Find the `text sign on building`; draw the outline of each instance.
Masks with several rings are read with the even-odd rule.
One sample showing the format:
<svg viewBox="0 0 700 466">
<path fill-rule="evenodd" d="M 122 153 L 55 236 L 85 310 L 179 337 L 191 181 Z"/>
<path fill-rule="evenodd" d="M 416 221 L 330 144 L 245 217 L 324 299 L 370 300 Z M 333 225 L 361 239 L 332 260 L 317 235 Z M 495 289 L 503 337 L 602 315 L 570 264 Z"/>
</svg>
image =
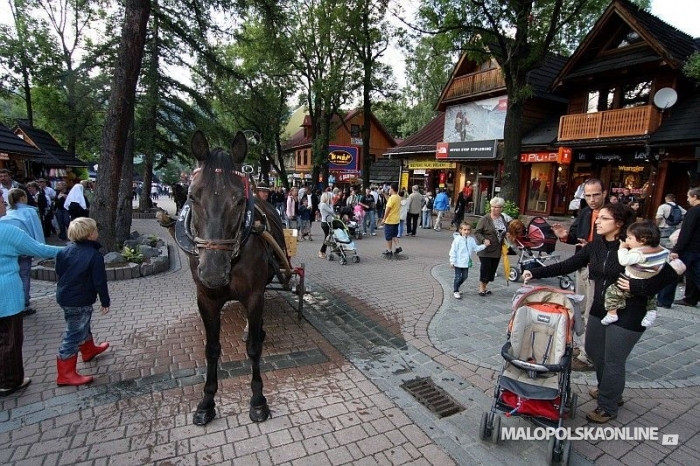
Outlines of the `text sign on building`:
<svg viewBox="0 0 700 466">
<path fill-rule="evenodd" d="M 328 160 L 329 164 L 329 170 L 342 171 L 358 170 L 358 148 L 350 146 L 335 146 L 331 145 L 329 148 Z"/>
<path fill-rule="evenodd" d="M 4 160 L 8 161 L 10 160 L 9 155 L 10 154 L 2 152 L 1 154 L 0 152 L 0 160 Z"/>
<path fill-rule="evenodd" d="M 436 153 L 436 159 L 466 160 L 487 160 L 496 158 L 498 140 L 483 140 L 481 141 L 448 142 L 442 142 L 437 144 Z"/>
<path fill-rule="evenodd" d="M 408 160 L 408 166 L 409 170 L 442 169 L 451 169 L 456 168 L 456 162 L 447 162 L 435 160 L 427 159 L 421 160 Z"/>
<path fill-rule="evenodd" d="M 521 163 L 555 163 L 567 165 L 571 163 L 571 157 L 572 153 L 570 148 L 561 147 L 558 152 L 539 152 L 521 153 L 520 160 Z"/>
</svg>

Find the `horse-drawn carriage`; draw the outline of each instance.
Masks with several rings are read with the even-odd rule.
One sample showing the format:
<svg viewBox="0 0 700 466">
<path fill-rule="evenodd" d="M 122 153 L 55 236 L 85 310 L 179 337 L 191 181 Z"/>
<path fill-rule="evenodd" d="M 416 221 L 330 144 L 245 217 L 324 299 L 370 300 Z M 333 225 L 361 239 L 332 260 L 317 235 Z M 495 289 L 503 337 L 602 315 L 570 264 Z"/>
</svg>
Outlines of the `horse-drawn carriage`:
<svg viewBox="0 0 700 466">
<path fill-rule="evenodd" d="M 187 199 L 176 220 L 162 214 L 159 218 L 161 225 L 168 227 L 178 246 L 186 253 L 197 290 L 197 304 L 206 332 L 206 353 L 207 371 L 203 397 L 192 420 L 198 425 L 205 425 L 216 416 L 214 397 L 218 388 L 218 362 L 220 355 L 221 310 L 226 301 L 238 300 L 246 310 L 249 333 L 246 342 L 246 350 L 252 365 L 251 397 L 249 416 L 253 422 L 264 422 L 270 415 L 260 373 L 260 361 L 265 333 L 263 329 L 263 314 L 266 290 L 277 289 L 293 292 L 298 296 L 297 315 L 301 318 L 305 293 L 304 264 L 294 268 L 290 262 L 293 251 L 286 241 L 282 223 L 272 205 L 256 196 L 250 170 L 242 165 L 247 153 L 247 143 L 244 134 L 238 131 L 232 143 L 230 154 L 218 147 L 211 151 L 204 135 L 199 130 L 193 136 L 191 144 L 193 154 L 199 162 L 199 168 L 190 185 Z"/>
</svg>

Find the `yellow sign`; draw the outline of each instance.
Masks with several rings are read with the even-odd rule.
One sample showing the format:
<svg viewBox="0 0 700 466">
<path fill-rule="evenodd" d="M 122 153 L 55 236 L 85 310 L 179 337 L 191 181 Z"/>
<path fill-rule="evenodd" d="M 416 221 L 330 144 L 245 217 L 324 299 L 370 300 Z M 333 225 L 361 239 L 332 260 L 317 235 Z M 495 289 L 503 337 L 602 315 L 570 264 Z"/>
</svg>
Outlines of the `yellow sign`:
<svg viewBox="0 0 700 466">
<path fill-rule="evenodd" d="M 408 172 L 402 172 L 401 174 L 401 178 L 400 187 L 404 189 L 408 189 L 409 180 L 409 176 Z"/>
<path fill-rule="evenodd" d="M 439 161 L 432 159 L 425 159 L 421 160 L 408 160 L 408 167 L 410 170 L 421 169 L 451 169 L 456 168 L 456 162 L 451 162 Z"/>
<path fill-rule="evenodd" d="M 644 171 L 645 167 L 641 166 L 621 166 L 620 165 L 619 170 L 623 172 L 640 172 Z"/>
</svg>

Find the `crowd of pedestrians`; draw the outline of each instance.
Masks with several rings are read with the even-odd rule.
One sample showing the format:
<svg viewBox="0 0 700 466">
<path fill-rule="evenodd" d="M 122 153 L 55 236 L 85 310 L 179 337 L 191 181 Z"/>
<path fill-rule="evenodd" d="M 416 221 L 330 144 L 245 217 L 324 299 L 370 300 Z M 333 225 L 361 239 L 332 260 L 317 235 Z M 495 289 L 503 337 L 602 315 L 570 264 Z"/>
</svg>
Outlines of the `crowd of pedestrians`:
<svg viewBox="0 0 700 466">
<path fill-rule="evenodd" d="M 21 183 L 13 180 L 9 170 L 1 169 L 0 174 L 0 290 L 2 296 L 0 303 L 0 396 L 7 396 L 24 388 L 32 381 L 24 375 L 22 351 L 24 336 L 22 319 L 37 312 L 30 306 L 30 286 L 32 259 L 36 258 L 54 258 L 57 277 L 57 304 L 62 308 L 66 324 L 63 340 L 57 353 L 57 385 L 82 385 L 92 381 L 92 376 L 80 376 L 76 371 L 77 355 L 82 353 L 82 361 L 87 362 L 108 348 L 107 342 L 96 346 L 90 328 L 93 306 L 99 296 L 104 314 L 109 310 L 109 297 L 103 257 L 99 250 L 97 226 L 93 219 L 88 218 L 91 195 L 91 186 L 88 181 L 76 182 L 68 192 L 65 181 L 57 182 L 54 190 L 44 178 Z M 46 237 L 54 234 L 71 241 L 67 247 L 45 245 Z"/>
</svg>

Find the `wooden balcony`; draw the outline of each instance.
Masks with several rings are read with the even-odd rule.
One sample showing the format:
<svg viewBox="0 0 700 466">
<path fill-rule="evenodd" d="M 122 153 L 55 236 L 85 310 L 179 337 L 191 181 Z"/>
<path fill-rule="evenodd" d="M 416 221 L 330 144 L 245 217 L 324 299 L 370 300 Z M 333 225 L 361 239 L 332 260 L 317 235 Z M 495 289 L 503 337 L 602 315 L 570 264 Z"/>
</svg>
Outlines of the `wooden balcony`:
<svg viewBox="0 0 700 466">
<path fill-rule="evenodd" d="M 492 69 L 490 70 L 474 73 L 456 78 L 449 89 L 445 100 L 448 100 L 475 95 L 499 89 L 505 89 L 505 82 L 502 76 L 500 69 Z"/>
<path fill-rule="evenodd" d="M 660 124 L 660 112 L 650 105 L 590 113 L 565 115 L 560 118 L 558 141 L 636 136 L 648 134 L 654 132 Z"/>
</svg>

